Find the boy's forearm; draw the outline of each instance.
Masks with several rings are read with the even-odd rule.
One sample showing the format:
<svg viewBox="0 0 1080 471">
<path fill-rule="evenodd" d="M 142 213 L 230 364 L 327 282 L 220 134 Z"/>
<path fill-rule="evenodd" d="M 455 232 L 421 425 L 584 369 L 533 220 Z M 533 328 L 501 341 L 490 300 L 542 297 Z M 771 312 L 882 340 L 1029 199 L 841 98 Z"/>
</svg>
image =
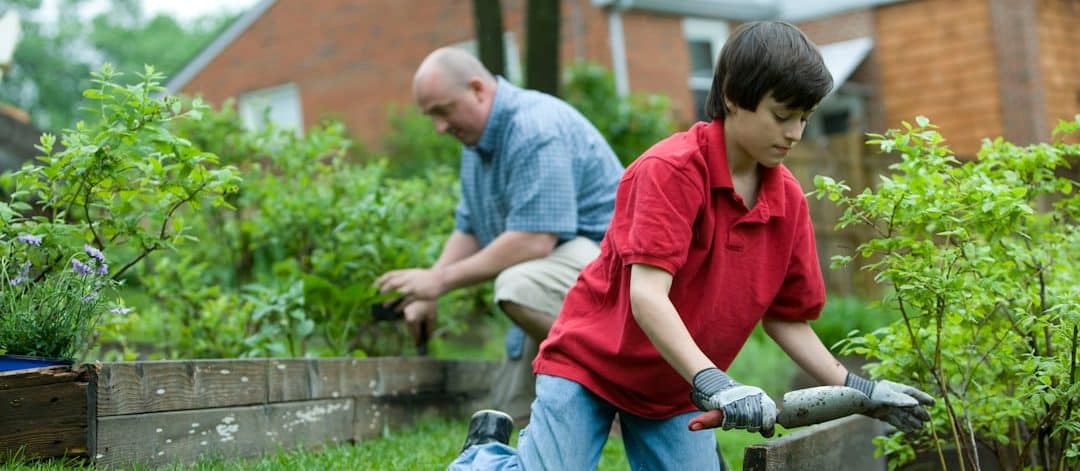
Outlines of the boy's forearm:
<svg viewBox="0 0 1080 471">
<path fill-rule="evenodd" d="M 692 382 L 695 374 L 703 369 L 715 366 L 695 343 L 670 300 L 668 294 L 671 282 L 671 275 L 661 269 L 645 265 L 633 265 L 631 271 L 630 290 L 631 306 L 635 320 L 666 361 L 688 382 Z"/>
<path fill-rule="evenodd" d="M 811 376 L 824 385 L 843 385 L 848 371 L 831 353 L 812 329 L 806 321 L 795 321 L 766 317 L 762 322 L 765 331 L 787 354 L 798 365 Z"/>
</svg>

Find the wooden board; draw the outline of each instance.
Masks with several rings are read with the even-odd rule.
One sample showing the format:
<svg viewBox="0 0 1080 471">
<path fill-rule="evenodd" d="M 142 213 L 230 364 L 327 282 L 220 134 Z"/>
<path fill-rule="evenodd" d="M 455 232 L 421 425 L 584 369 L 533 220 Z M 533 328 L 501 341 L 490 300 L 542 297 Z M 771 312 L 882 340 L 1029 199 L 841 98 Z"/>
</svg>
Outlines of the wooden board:
<svg viewBox="0 0 1080 471">
<path fill-rule="evenodd" d="M 373 394 L 378 384 L 378 371 L 379 359 L 359 359 L 336 358 L 332 359 L 305 359 L 273 360 L 268 364 L 268 402 L 321 399 L 330 399 L 342 397 L 368 396 Z"/>
<path fill-rule="evenodd" d="M 99 418 L 98 447 L 93 458 L 98 466 L 130 466 L 134 463 L 142 463 L 154 466 L 176 463 L 190 463 L 202 457 L 248 457 L 274 453 L 279 449 L 338 443 L 352 439 L 355 404 L 351 398 L 341 399 L 305 401 L 253 406 L 166 412 L 105 417 Z"/>
<path fill-rule="evenodd" d="M 869 471 L 886 469 L 886 460 L 874 457 L 875 448 L 872 439 L 885 433 L 889 426 L 882 422 L 859 415 L 855 415 L 798 430 L 790 435 L 747 447 L 744 453 L 743 471 L 814 471 L 818 470 L 841 471 Z"/>
<path fill-rule="evenodd" d="M 193 360 L 187 361 L 119 362 L 105 364 L 99 374 L 97 388 L 97 413 L 99 417 L 128 414 L 260 404 L 267 401 L 267 360 Z"/>
<path fill-rule="evenodd" d="M 11 389 L 0 390 L 0 457 L 20 451 L 20 455 L 25 458 L 72 456 L 86 456 L 88 448 L 87 382 L 70 381 L 79 375 L 72 375 L 68 381 Z"/>
<path fill-rule="evenodd" d="M 76 381 L 87 381 L 89 371 L 96 367 L 93 365 L 86 365 L 74 370 L 67 366 L 57 366 L 0 372 L 0 391 L 40 385 L 71 382 Z"/>
</svg>

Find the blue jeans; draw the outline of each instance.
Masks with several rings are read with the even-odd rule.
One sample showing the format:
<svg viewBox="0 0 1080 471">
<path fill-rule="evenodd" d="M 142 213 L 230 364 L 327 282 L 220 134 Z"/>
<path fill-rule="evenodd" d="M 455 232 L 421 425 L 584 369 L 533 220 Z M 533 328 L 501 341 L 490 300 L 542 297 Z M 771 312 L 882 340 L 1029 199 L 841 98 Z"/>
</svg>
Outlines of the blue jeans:
<svg viewBox="0 0 1080 471">
<path fill-rule="evenodd" d="M 618 413 L 627 458 L 633 470 L 723 470 L 713 431 L 689 432 L 688 421 L 700 412 L 688 413 L 661 420 L 646 419 L 619 410 L 575 382 L 555 376 L 539 375 L 536 381 L 537 399 L 532 403 L 530 425 L 520 432 L 517 450 L 497 443 L 469 447 L 447 468 L 452 471 L 479 470 L 584 470 L 596 468 L 614 418 Z"/>
</svg>

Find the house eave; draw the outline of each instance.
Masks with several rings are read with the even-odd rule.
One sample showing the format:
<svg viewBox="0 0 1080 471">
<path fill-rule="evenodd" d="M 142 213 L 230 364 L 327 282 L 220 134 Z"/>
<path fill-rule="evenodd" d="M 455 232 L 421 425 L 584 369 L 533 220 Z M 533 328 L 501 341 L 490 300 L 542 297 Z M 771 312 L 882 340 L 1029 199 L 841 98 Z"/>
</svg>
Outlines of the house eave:
<svg viewBox="0 0 1080 471">
<path fill-rule="evenodd" d="M 764 3 L 749 3 L 745 1 L 731 0 L 681 0 L 677 1 L 665 0 L 592 0 L 593 5 L 606 8 L 612 8 L 622 10 L 638 10 L 656 13 L 709 19 L 747 21 L 770 19 L 779 17 L 780 9 L 776 2 Z"/>
<path fill-rule="evenodd" d="M 277 0 L 262 0 L 230 25 L 226 30 L 205 47 L 175 75 L 167 82 L 166 87 L 169 94 L 176 94 L 181 90 L 229 45 L 256 21 L 274 4 Z"/>
</svg>

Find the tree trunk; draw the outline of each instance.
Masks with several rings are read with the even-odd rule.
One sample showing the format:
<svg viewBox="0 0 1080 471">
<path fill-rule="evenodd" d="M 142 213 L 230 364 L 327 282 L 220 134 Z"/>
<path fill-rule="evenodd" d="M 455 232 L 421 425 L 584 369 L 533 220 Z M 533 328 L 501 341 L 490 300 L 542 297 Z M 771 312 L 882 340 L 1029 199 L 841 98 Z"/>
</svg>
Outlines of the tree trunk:
<svg viewBox="0 0 1080 471">
<path fill-rule="evenodd" d="M 503 40 L 503 27 L 501 13 L 501 5 L 499 0 L 473 0 L 473 8 L 478 57 L 481 61 L 492 74 L 505 76 L 505 52 Z"/>
<path fill-rule="evenodd" d="M 526 30 L 526 68 L 525 87 L 558 96 L 559 75 L 560 0 L 528 0 L 527 5 Z"/>
</svg>

